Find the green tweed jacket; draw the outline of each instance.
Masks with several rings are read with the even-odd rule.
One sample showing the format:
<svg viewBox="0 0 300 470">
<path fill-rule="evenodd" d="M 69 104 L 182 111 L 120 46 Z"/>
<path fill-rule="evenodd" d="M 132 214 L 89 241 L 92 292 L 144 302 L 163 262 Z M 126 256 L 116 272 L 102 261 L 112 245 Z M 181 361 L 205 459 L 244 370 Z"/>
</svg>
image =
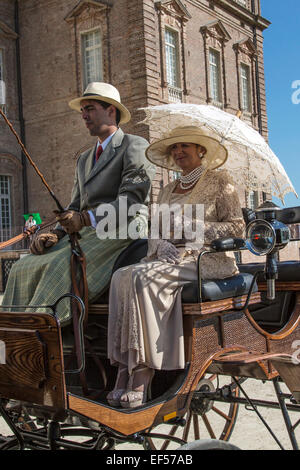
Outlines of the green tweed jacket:
<svg viewBox="0 0 300 470">
<path fill-rule="evenodd" d="M 124 134 L 122 130 L 118 129 L 96 163 L 94 164 L 95 151 L 96 147 L 88 150 L 81 154 L 78 158 L 74 184 L 70 203 L 68 209 L 79 211 L 84 210 L 92 210 L 94 216 L 97 223 L 101 220 L 102 216 L 96 216 L 97 208 L 100 204 L 107 203 L 111 203 L 115 208 L 118 221 L 120 196 L 127 197 L 127 203 L 129 208 L 132 204 L 148 204 L 150 197 L 151 182 L 155 174 L 155 167 L 145 158 L 145 150 L 149 144 L 144 138 L 134 135 Z"/>
</svg>

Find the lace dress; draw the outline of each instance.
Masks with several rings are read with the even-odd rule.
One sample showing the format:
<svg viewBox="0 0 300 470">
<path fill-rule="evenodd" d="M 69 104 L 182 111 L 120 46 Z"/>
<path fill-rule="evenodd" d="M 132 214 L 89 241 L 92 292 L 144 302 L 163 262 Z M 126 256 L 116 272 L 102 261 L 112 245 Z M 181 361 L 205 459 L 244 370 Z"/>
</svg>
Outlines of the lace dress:
<svg viewBox="0 0 300 470">
<path fill-rule="evenodd" d="M 185 368 L 183 326 L 181 300 L 181 290 L 185 284 L 197 279 L 196 261 L 199 253 L 214 239 L 220 237 L 243 237 L 244 223 L 238 197 L 228 173 L 224 170 L 206 172 L 191 192 L 180 195 L 172 192 L 176 185 L 176 180 L 163 188 L 157 202 L 169 204 L 204 204 L 204 247 L 197 249 L 190 249 L 188 245 L 182 246 L 182 240 L 178 243 L 181 259 L 180 263 L 175 265 L 157 260 L 150 239 L 148 254 L 140 263 L 120 269 L 113 274 L 110 290 L 108 334 L 108 356 L 112 364 L 119 363 L 128 365 L 129 374 L 137 365 L 142 364 L 154 369 L 172 370 Z M 233 252 L 205 255 L 201 267 L 202 279 L 225 278 L 238 273 Z"/>
</svg>

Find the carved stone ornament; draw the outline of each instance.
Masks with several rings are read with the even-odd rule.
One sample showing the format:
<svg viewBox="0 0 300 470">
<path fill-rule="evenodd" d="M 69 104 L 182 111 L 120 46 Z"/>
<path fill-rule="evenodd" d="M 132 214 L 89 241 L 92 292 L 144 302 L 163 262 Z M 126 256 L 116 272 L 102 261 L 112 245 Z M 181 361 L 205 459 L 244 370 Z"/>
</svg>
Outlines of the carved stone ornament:
<svg viewBox="0 0 300 470">
<path fill-rule="evenodd" d="M 5 171 L 8 171 L 9 169 L 13 172 L 15 172 L 17 167 L 20 171 L 22 168 L 22 164 L 21 162 L 16 156 L 9 153 L 2 153 L 0 156 L 1 168 L 5 168 Z"/>
<path fill-rule="evenodd" d="M 208 44 L 215 47 L 221 47 L 227 42 L 231 39 L 231 37 L 224 26 L 220 20 L 214 20 L 204 25 L 199 29 L 202 34 L 206 39 L 207 44 Z"/>
<path fill-rule="evenodd" d="M 81 0 L 69 13 L 64 19 L 68 22 L 72 22 L 75 18 L 80 16 L 82 20 L 86 18 L 84 17 L 89 17 L 95 14 L 100 12 L 104 12 L 107 8 L 111 7 L 111 3 L 109 1 L 105 1 L 101 2 L 102 1 L 88 0 Z"/>
<path fill-rule="evenodd" d="M 252 41 L 248 38 L 249 39 L 242 40 L 234 44 L 233 47 L 237 54 L 239 54 L 241 60 L 249 63 L 250 62 L 257 56 L 257 52 L 254 45 Z"/>
<path fill-rule="evenodd" d="M 0 36 L 11 39 L 15 39 L 14 40 L 18 38 L 18 34 L 8 26 L 2 21 L 0 19 Z"/>
<path fill-rule="evenodd" d="M 180 0 L 155 0 L 155 6 L 160 12 L 172 17 L 176 19 L 181 19 L 179 20 L 187 21 L 192 17 L 186 8 Z"/>
</svg>

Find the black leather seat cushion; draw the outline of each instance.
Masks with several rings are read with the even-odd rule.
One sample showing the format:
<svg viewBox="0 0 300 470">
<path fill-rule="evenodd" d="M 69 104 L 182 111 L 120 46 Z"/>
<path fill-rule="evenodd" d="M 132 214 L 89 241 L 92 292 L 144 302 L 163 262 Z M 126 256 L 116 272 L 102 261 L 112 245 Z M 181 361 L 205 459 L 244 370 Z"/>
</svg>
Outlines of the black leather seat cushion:
<svg viewBox="0 0 300 470">
<path fill-rule="evenodd" d="M 202 301 L 211 301 L 224 299 L 237 296 L 246 295 L 248 292 L 253 278 L 253 274 L 242 273 L 235 276 L 221 280 L 208 280 L 202 281 L 202 287 L 201 291 L 202 297 Z M 147 239 L 138 239 L 129 245 L 120 255 L 116 261 L 113 270 L 114 273 L 119 268 L 138 263 L 147 253 Z M 182 294 L 182 301 L 185 303 L 198 303 L 198 291 L 197 282 L 191 282 L 183 287 Z M 257 291 L 257 287 L 256 285 L 253 292 Z"/>
<path fill-rule="evenodd" d="M 284 261 L 282 262 L 278 262 L 277 266 L 278 270 L 278 280 L 283 282 L 287 282 L 300 281 L 300 262 L 296 261 Z M 249 264 L 243 264 L 239 265 L 239 270 L 244 273 L 246 272 L 254 275 L 256 271 L 261 270 L 259 271 L 264 271 L 265 267 L 265 263 L 251 263 Z M 264 282 L 265 280 L 264 273 L 260 273 L 258 277 L 258 281 Z"/>
<path fill-rule="evenodd" d="M 201 293 L 202 301 L 213 301 L 225 299 L 227 298 L 240 296 L 248 294 L 253 278 L 253 275 L 248 273 L 241 273 L 229 278 L 218 280 L 202 280 Z M 185 285 L 182 291 L 182 301 L 185 303 L 196 303 L 198 300 L 198 291 L 197 282 L 192 282 L 192 283 Z M 253 293 L 257 291 L 257 285 L 254 285 Z"/>
</svg>

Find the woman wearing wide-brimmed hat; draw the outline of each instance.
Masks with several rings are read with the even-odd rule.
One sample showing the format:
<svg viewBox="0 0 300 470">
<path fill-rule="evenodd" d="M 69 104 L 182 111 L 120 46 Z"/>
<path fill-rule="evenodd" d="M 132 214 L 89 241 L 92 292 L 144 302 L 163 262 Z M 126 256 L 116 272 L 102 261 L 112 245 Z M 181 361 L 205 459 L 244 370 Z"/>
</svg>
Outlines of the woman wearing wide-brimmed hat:
<svg viewBox="0 0 300 470">
<path fill-rule="evenodd" d="M 196 220 L 192 214 L 192 223 L 202 224 L 204 231 L 204 245 L 191 244 L 189 239 L 175 237 L 176 227 L 182 217 L 174 217 L 169 239 L 149 239 L 147 257 L 139 264 L 120 269 L 113 275 L 110 291 L 108 346 L 108 356 L 112 363 L 119 366 L 115 388 L 108 394 L 107 399 L 112 406 L 121 406 L 125 408 L 134 408 L 147 401 L 147 392 L 155 370 L 168 370 L 183 369 L 185 365 L 181 301 L 181 290 L 184 284 L 197 278 L 197 266 L 196 261 L 199 254 L 211 241 L 219 237 L 243 237 L 244 223 L 238 197 L 228 172 L 219 168 L 224 164 L 227 158 L 227 151 L 220 143 L 206 135 L 195 127 L 176 128 L 164 138 L 151 144 L 146 151 L 147 158 L 158 166 L 180 172 L 181 176 L 162 189 L 156 202 L 171 206 L 176 204 L 183 208 L 185 204 L 200 205 L 204 210 L 202 220 Z M 233 253 L 219 253 L 203 257 L 201 271 L 203 279 L 224 278 L 235 275 L 238 271 Z"/>
</svg>

